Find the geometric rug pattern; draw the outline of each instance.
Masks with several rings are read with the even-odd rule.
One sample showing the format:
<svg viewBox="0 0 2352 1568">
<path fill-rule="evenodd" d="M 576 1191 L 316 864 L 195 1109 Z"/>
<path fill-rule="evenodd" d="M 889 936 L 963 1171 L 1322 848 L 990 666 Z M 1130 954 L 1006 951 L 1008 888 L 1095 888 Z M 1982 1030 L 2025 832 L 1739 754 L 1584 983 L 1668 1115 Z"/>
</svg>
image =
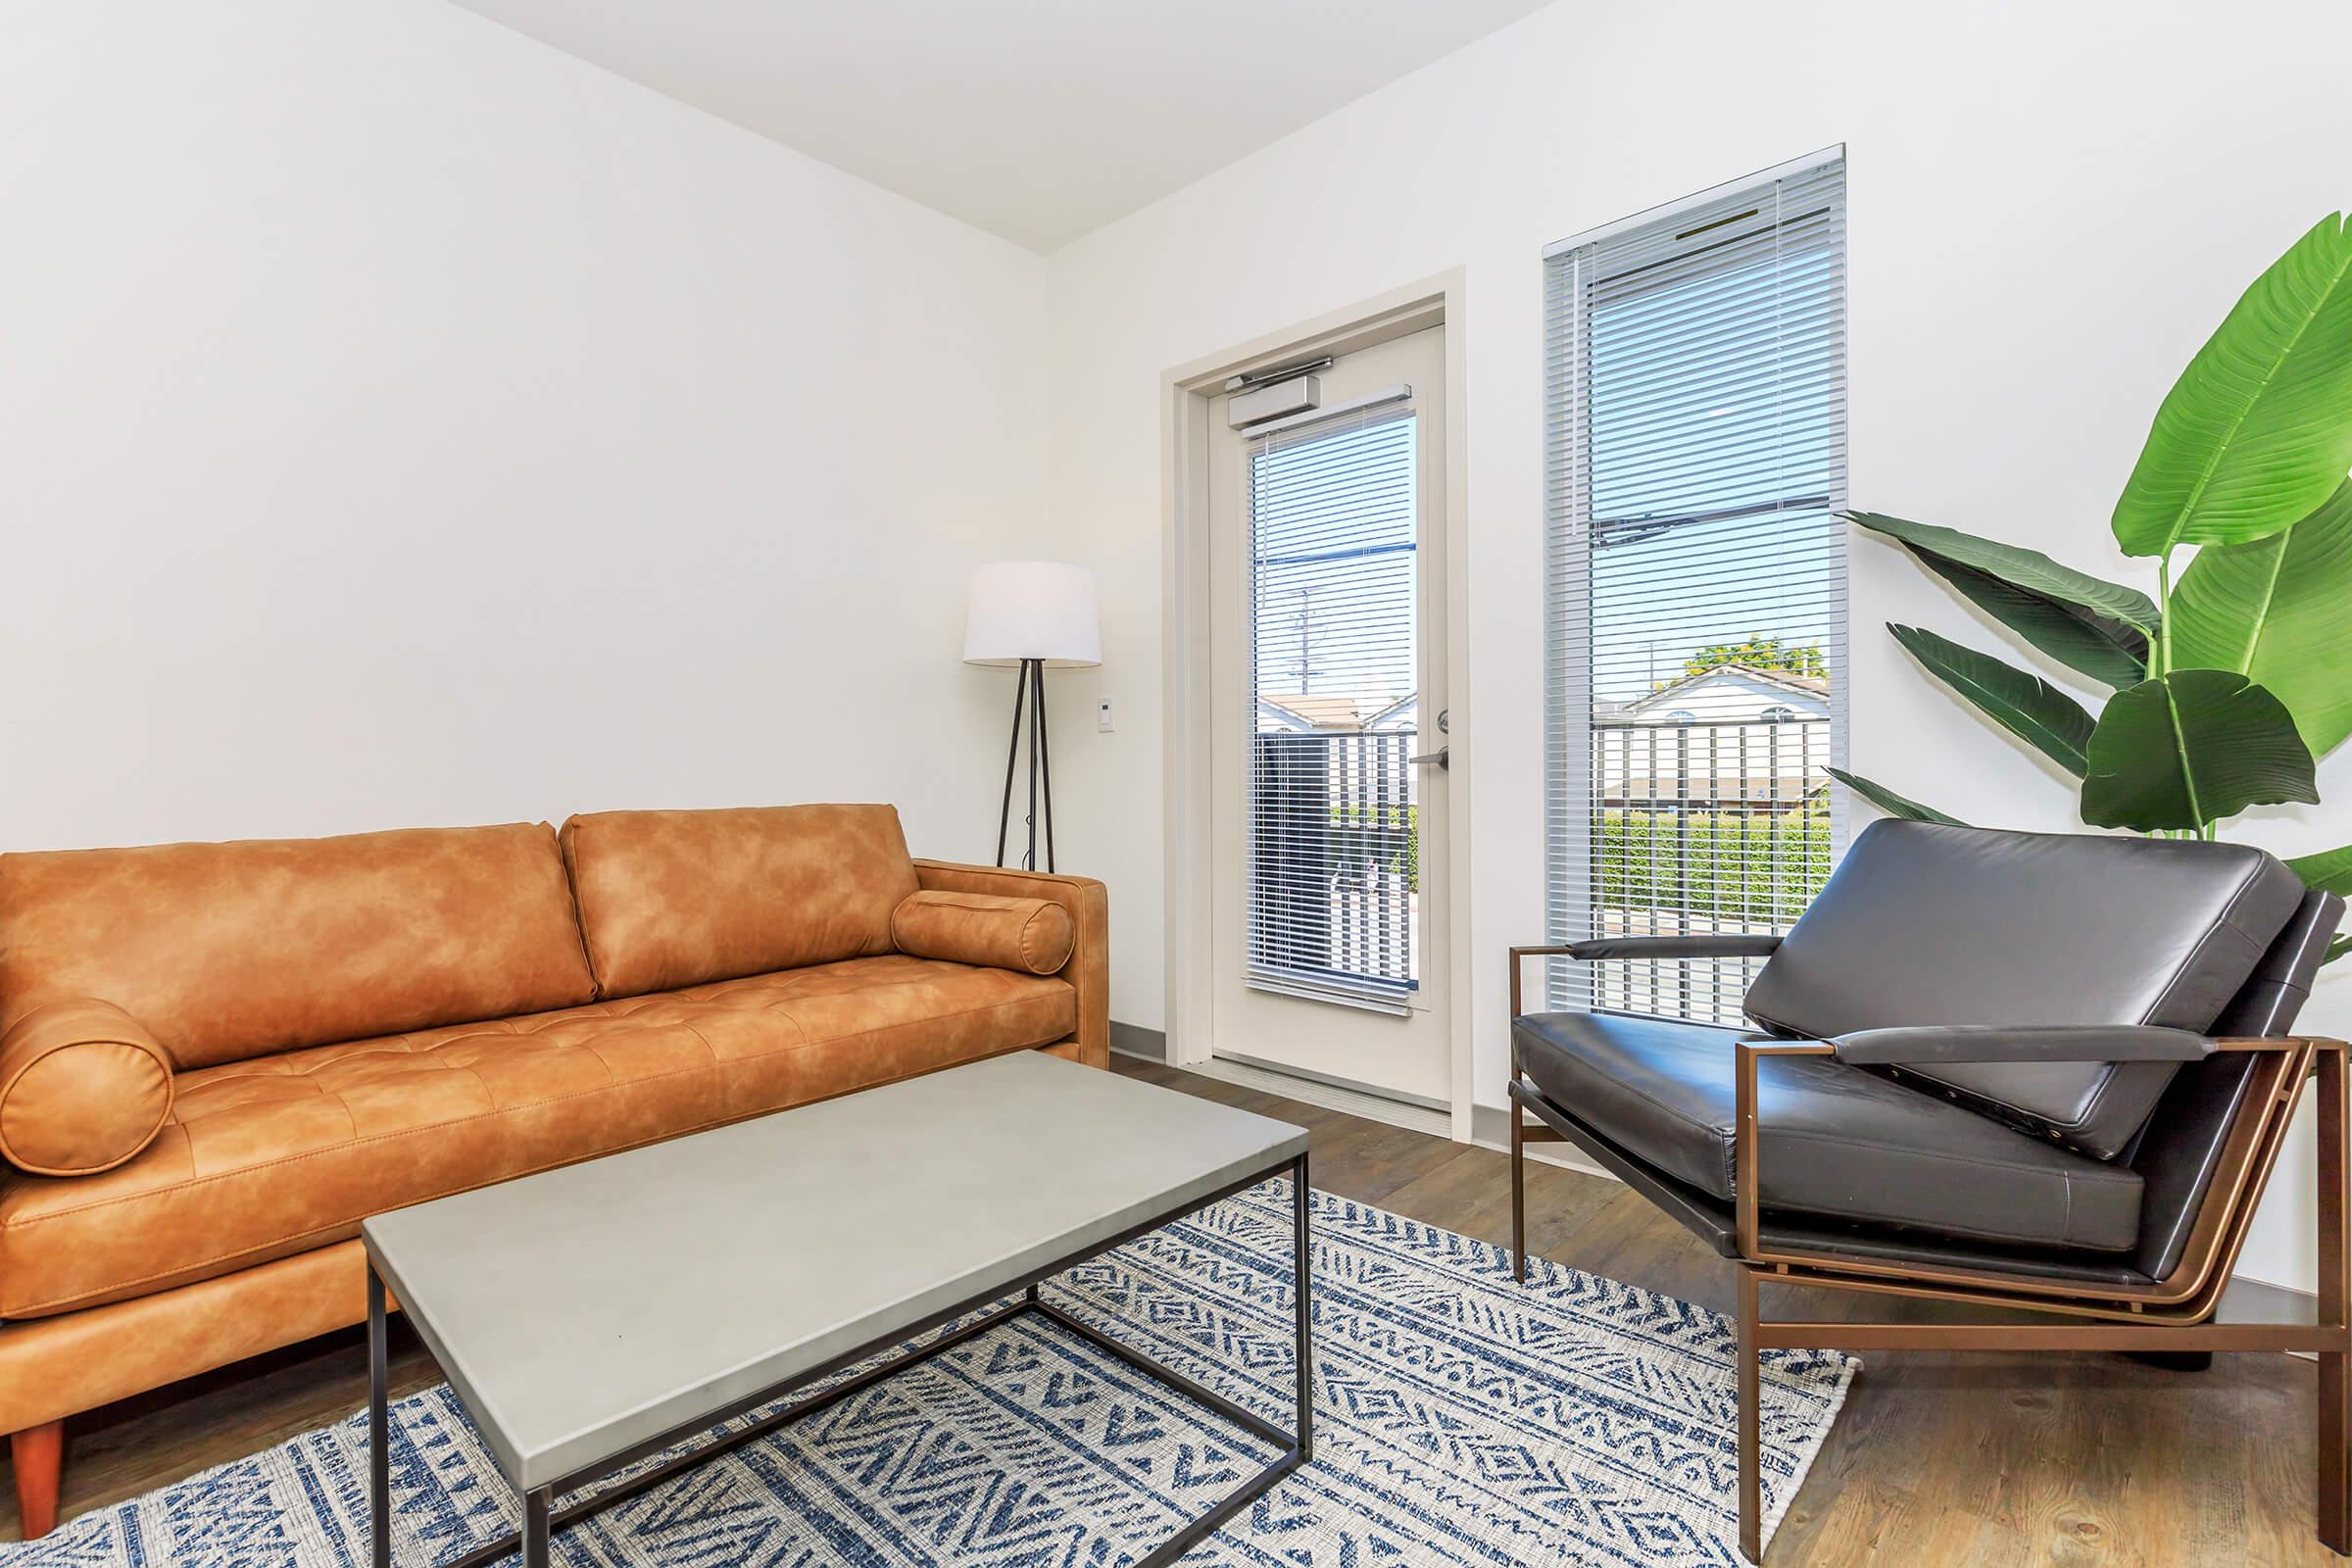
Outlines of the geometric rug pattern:
<svg viewBox="0 0 2352 1568">
<path fill-rule="evenodd" d="M 1664 1568 L 1737 1564 L 1732 1323 L 1718 1312 L 1537 1259 L 1521 1288 L 1503 1250 L 1375 1207 L 1314 1193 L 1315 1458 L 1185 1557 L 1187 1568 Z M 557 1535 L 555 1558 L 575 1568 L 1118 1568 L 1150 1550 L 1269 1460 L 1268 1446 L 1048 1322 L 1030 1315 L 976 1337 L 817 1414 Z M 1290 1191 L 1274 1180 L 1050 1282 L 1048 1298 L 1288 1429 L 1293 1392 Z M 368 1560 L 365 1413 L 65 1526 L 39 1543 L 0 1546 L 0 1568 L 364 1568 Z M 397 1564 L 430 1568 L 512 1527 L 516 1503 L 445 1386 L 393 1406 Z M 1836 1351 L 1776 1351 L 1765 1354 L 1762 1458 L 1768 1532 L 1785 1513 L 1840 1407 L 1857 1362 Z"/>
</svg>

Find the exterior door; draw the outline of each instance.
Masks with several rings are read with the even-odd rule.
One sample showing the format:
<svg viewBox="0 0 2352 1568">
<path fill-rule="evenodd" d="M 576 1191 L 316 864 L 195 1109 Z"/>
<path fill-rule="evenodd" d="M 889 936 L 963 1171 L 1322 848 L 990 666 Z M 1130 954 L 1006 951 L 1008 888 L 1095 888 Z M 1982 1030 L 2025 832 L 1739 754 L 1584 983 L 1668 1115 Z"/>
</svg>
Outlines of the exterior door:
<svg viewBox="0 0 2352 1568">
<path fill-rule="evenodd" d="M 1212 742 L 1212 1054 L 1436 1106 L 1449 1104 L 1446 830 L 1445 351 L 1441 325 L 1348 354 L 1319 374 L 1319 408 L 1260 427 L 1231 430 L 1227 398 L 1211 399 L 1210 508 Z"/>
</svg>

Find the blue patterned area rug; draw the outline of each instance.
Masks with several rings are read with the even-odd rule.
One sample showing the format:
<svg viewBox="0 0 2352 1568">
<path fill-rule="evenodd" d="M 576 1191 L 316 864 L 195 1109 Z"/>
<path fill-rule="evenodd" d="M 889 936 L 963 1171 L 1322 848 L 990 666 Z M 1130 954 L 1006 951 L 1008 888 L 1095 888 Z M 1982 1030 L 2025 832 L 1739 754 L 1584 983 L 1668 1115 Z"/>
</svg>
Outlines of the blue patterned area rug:
<svg viewBox="0 0 2352 1568">
<path fill-rule="evenodd" d="M 1539 1260 L 1519 1288 L 1502 1250 L 1320 1192 L 1315 1195 L 1316 1458 L 1186 1556 L 1189 1568 L 1423 1568 L 1736 1563 L 1733 1329 L 1720 1313 Z M 556 1559 L 576 1568 L 1119 1568 L 1165 1540 L 1271 1457 L 1259 1442 L 1042 1319 L 1028 1315 L 558 1535 Z M 1050 1283 L 1049 1298 L 1287 1427 L 1293 1387 L 1288 1184 L 1274 1181 Z M 83 1516 L 37 1544 L 0 1548 L 0 1568 L 363 1568 L 368 1559 L 365 1413 L 122 1505 Z M 428 1568 L 513 1527 L 514 1500 L 446 1387 L 394 1406 L 398 1564 Z M 1836 1417 L 1857 1363 L 1831 1351 L 1767 1353 L 1763 1428 L 1767 1528 L 1780 1520 Z"/>
</svg>

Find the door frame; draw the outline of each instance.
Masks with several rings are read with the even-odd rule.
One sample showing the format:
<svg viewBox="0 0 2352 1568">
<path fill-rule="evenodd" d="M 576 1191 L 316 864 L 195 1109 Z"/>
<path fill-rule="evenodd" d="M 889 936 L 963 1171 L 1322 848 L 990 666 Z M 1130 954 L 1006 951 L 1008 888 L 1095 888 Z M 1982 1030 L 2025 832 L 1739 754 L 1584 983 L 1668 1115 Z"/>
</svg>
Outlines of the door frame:
<svg viewBox="0 0 2352 1568">
<path fill-rule="evenodd" d="M 1457 268 L 1163 372 L 1162 722 L 1166 925 L 1165 1024 L 1169 1063 L 1194 1066 L 1210 1060 L 1212 932 L 1210 877 L 1213 705 L 1209 669 L 1209 448 L 1217 430 L 1209 405 L 1231 375 L 1291 360 L 1343 354 L 1444 325 L 1446 474 L 1443 504 L 1446 614 L 1445 657 L 1450 718 L 1446 850 L 1450 998 L 1446 1021 L 1451 1137 L 1465 1143 L 1473 1137 L 1470 802 L 1475 725 L 1468 713 L 1468 474 L 1463 270 Z"/>
</svg>

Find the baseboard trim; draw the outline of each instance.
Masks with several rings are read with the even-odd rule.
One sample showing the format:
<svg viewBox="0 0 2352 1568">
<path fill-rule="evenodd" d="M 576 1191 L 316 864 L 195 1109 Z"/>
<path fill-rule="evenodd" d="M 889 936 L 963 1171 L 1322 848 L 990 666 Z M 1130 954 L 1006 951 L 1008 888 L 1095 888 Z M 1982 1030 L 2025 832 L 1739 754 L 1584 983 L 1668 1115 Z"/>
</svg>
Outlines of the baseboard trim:
<svg viewBox="0 0 2352 1568">
<path fill-rule="evenodd" d="M 2235 1275 L 2225 1288 L 2215 1318 L 2230 1322 L 2312 1324 L 2319 1322 L 2316 1294 L 2294 1288 Z M 2314 1359 L 2309 1351 L 2283 1352 L 2305 1359 Z"/>
<path fill-rule="evenodd" d="M 1387 1091 L 1373 1085 L 1236 1053 L 1217 1053 L 1212 1059 L 1221 1063 L 1269 1072 L 1287 1080 L 1303 1080 L 1327 1087 L 1446 1115 L 1450 1129 L 1450 1106 L 1443 1101 Z"/>
<path fill-rule="evenodd" d="M 1617 1182 L 1621 1180 L 1615 1174 L 1589 1160 L 1572 1145 L 1560 1141 L 1526 1145 L 1524 1151 L 1527 1158 Z M 1507 1153 L 1510 1148 L 1509 1110 L 1482 1103 L 1473 1105 L 1471 1142 L 1483 1148 Z M 1528 1125 L 1537 1125 L 1530 1117 Z"/>
<path fill-rule="evenodd" d="M 1444 1138 L 1452 1136 L 1448 1111 L 1400 1102 L 1344 1085 L 1283 1073 L 1243 1061 L 1215 1057 L 1205 1063 L 1181 1065 L 1178 1069 L 1299 1102 Z M 1162 1065 L 1168 1064 L 1166 1032 L 1114 1020 L 1110 1022 L 1110 1051 L 1115 1054 Z"/>
<path fill-rule="evenodd" d="M 1112 1053 L 1144 1060 L 1165 1064 L 1167 1058 L 1167 1039 L 1164 1031 L 1111 1020 L 1109 1024 L 1109 1048 Z"/>
<path fill-rule="evenodd" d="M 1234 1085 L 1297 1101 L 1311 1105 L 1445 1139 L 1450 1139 L 1450 1113 L 1399 1102 L 1352 1088 L 1298 1076 L 1225 1058 L 1213 1058 L 1207 1062 L 1183 1064 L 1180 1069 Z"/>
</svg>

